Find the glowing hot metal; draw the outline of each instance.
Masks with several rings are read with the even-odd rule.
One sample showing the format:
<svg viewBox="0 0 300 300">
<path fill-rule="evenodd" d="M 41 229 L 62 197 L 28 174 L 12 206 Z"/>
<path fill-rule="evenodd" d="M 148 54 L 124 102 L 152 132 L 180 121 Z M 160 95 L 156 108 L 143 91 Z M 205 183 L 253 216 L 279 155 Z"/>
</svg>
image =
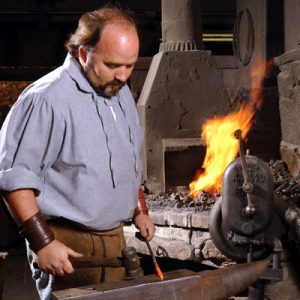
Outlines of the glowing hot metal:
<svg viewBox="0 0 300 300">
<path fill-rule="evenodd" d="M 146 244 L 148 248 L 154 264 L 157 275 L 158 276 L 160 280 L 164 280 L 164 277 L 162 272 L 158 264 L 155 256 L 148 240 L 145 239 Z"/>
</svg>

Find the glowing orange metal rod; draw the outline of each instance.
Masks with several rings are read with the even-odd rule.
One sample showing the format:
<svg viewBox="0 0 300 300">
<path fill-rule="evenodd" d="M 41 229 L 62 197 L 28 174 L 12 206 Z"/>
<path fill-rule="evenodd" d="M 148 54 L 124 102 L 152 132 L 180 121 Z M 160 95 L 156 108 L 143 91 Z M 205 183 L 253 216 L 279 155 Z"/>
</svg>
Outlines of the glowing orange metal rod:
<svg viewBox="0 0 300 300">
<path fill-rule="evenodd" d="M 139 214 L 148 214 L 148 209 L 146 203 L 145 194 L 144 196 L 144 191 L 140 188 L 138 192 L 138 204 L 137 209 Z M 156 258 L 148 240 L 145 238 L 142 239 L 145 241 L 151 256 L 154 264 L 157 275 L 158 276 L 160 280 L 164 280 L 164 277 L 162 272 L 157 262 Z M 140 234 L 138 235 L 141 237 L 142 237 Z"/>
<path fill-rule="evenodd" d="M 158 264 L 155 256 L 148 240 L 145 239 L 146 244 L 148 248 L 154 264 L 157 275 L 158 276 L 160 280 L 164 280 L 164 277 L 162 272 Z"/>
</svg>

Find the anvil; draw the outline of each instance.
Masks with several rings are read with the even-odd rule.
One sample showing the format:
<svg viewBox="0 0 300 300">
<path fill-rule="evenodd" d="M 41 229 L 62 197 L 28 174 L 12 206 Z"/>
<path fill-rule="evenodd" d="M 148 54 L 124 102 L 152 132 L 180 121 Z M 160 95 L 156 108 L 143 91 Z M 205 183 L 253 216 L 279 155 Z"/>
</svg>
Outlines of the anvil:
<svg viewBox="0 0 300 300">
<path fill-rule="evenodd" d="M 84 299 L 95 300 L 142 300 L 140 299 L 155 300 L 161 299 L 168 300 L 216 300 L 227 299 L 232 296 L 236 295 L 245 290 L 259 279 L 259 278 L 265 271 L 271 261 L 267 259 L 249 263 L 233 265 L 229 267 L 209 271 L 197 272 L 184 269 L 164 273 L 165 280 L 161 281 L 154 275 L 150 275 L 126 281 L 111 282 L 56 291 L 52 293 L 52 299 L 59 300 L 80 300 Z"/>
</svg>

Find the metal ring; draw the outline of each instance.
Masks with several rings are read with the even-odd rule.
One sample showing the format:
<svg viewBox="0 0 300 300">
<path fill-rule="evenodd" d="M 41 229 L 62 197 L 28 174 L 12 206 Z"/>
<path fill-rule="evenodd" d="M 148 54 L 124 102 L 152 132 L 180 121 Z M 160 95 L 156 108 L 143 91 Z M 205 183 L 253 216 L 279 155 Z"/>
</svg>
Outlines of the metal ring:
<svg viewBox="0 0 300 300">
<path fill-rule="evenodd" d="M 254 51 L 255 33 L 254 29 L 253 20 L 251 13 L 247 8 L 243 8 L 238 14 L 235 22 L 234 27 L 232 46 L 234 55 L 240 65 L 244 66 L 248 65 L 251 60 Z M 244 57 L 242 57 L 240 50 L 239 44 L 240 42 L 240 27 L 242 18 L 244 14 L 246 15 L 247 19 L 248 26 L 247 43 L 247 49 L 246 53 Z"/>
</svg>

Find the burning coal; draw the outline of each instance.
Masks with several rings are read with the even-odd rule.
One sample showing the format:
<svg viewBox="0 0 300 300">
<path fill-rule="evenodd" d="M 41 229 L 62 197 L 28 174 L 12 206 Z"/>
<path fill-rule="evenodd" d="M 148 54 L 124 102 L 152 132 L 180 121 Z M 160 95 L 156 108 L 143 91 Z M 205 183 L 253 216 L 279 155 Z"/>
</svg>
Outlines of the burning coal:
<svg viewBox="0 0 300 300">
<path fill-rule="evenodd" d="M 241 130 L 243 140 L 245 140 L 251 128 L 254 115 L 257 109 L 260 109 L 263 103 L 262 91 L 263 81 L 268 77 L 272 64 L 272 60 L 266 64 L 254 64 L 252 68 L 252 84 L 248 102 L 241 103 L 238 111 L 225 116 L 216 116 L 204 122 L 202 126 L 202 131 L 201 138 L 205 140 L 207 148 L 205 158 L 202 166 L 203 172 L 198 172 L 194 181 L 189 184 L 191 198 L 197 198 L 197 196 L 202 190 L 212 194 L 217 193 L 221 193 L 222 189 L 222 178 L 224 171 L 228 164 L 236 158 L 239 148 L 239 141 L 235 138 L 234 134 L 238 129 Z"/>
<path fill-rule="evenodd" d="M 212 195 L 208 192 L 202 191 L 197 195 L 197 198 L 191 198 L 188 191 L 183 191 L 181 192 L 173 193 L 170 195 L 166 193 L 152 194 L 146 195 L 147 205 L 150 210 L 172 209 L 176 210 L 176 209 L 180 210 L 184 209 L 193 212 L 200 212 L 210 210 L 216 201 L 219 195 Z"/>
</svg>

